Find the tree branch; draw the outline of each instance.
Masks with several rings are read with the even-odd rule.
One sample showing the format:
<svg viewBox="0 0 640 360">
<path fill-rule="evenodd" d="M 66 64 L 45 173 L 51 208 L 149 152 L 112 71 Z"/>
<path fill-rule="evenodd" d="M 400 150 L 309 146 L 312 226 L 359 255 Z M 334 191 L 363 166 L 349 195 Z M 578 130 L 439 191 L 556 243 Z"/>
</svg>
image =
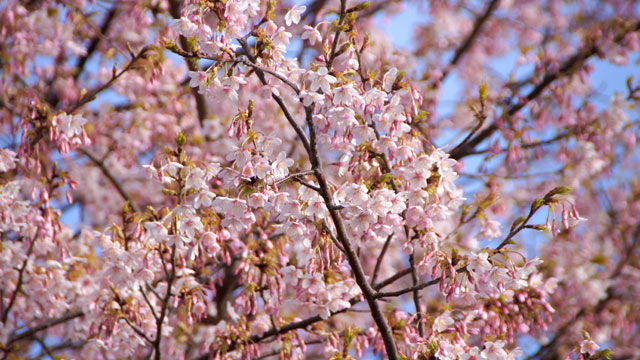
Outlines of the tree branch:
<svg viewBox="0 0 640 360">
<path fill-rule="evenodd" d="M 25 338 L 29 338 L 38 332 L 52 327 L 66 322 L 76 318 L 84 316 L 84 312 L 80 311 L 69 313 L 59 318 L 49 320 L 39 325 L 24 331 L 19 334 L 11 336 L 5 348 L 9 348 L 13 344 Z"/>
<path fill-rule="evenodd" d="M 420 337 L 424 339 L 425 331 L 424 324 L 422 320 L 422 309 L 420 303 L 420 299 L 419 290 L 414 290 L 413 293 L 413 298 L 414 306 L 416 310 L 416 320 L 419 333 Z M 409 257 L 410 267 L 411 271 L 412 285 L 414 286 L 418 284 L 418 277 L 416 268 L 415 263 L 415 248 L 413 252 Z"/>
<path fill-rule="evenodd" d="M 371 286 L 367 279 L 361 263 L 351 242 L 349 239 L 340 214 L 335 207 L 330 189 L 327 181 L 322 171 L 322 166 L 317 147 L 315 129 L 312 118 L 312 109 L 306 106 L 306 119 L 309 130 L 310 147 L 309 156 L 312 168 L 315 172 L 320 188 L 320 193 L 328 209 L 337 232 L 336 236 L 344 248 L 346 257 L 349 264 L 353 271 L 356 282 L 360 288 L 369 306 L 373 318 L 380 332 L 388 356 L 390 360 L 395 360 L 399 359 L 392 332 L 377 302 L 375 295 L 375 291 Z"/>
<path fill-rule="evenodd" d="M 411 273 L 411 268 L 406 268 L 404 269 L 399 271 L 395 274 L 388 278 L 378 283 L 375 283 L 371 286 L 376 290 L 378 290 L 387 286 L 393 283 L 397 280 Z"/>
<path fill-rule="evenodd" d="M 524 220 L 516 224 L 517 220 L 514 223 L 510 232 L 503 240 L 493 251 L 494 253 L 499 251 L 511 242 L 511 239 L 517 234 L 524 229 L 527 228 L 528 222 L 533 216 L 542 206 L 547 205 L 547 200 L 551 201 L 554 194 L 551 192 L 545 196 L 543 203 L 534 202 L 531 207 L 528 215 Z M 432 280 L 400 290 L 388 292 L 377 292 L 375 295 L 376 298 L 395 297 L 403 295 L 410 292 L 414 292 L 436 284 L 443 280 L 442 276 Z M 405 276 L 404 272 L 409 273 L 413 272 L 412 268 L 409 268 L 393 276 Z M 467 273 L 467 266 L 464 266 L 456 270 L 456 273 Z"/>
<path fill-rule="evenodd" d="M 176 276 L 176 244 L 174 243 L 171 248 L 171 264 L 172 266 L 170 275 L 167 279 L 167 287 L 166 292 L 162 301 L 162 305 L 160 314 L 157 319 L 156 324 L 156 335 L 155 339 L 151 342 L 154 348 L 155 360 L 161 360 L 161 348 L 160 348 L 162 337 L 162 333 L 163 321 L 167 314 L 171 295 L 171 290 Z M 164 256 L 161 252 L 161 257 L 163 264 L 166 269 L 166 265 L 165 263 Z"/>
<path fill-rule="evenodd" d="M 284 113 L 285 117 L 289 123 L 294 129 L 308 154 L 311 150 L 309 141 L 305 133 L 302 129 L 296 122 L 281 97 L 272 93 L 272 97 L 276 102 Z M 237 39 L 241 45 L 249 61 L 255 64 L 256 63 L 256 59 L 247 43 L 244 39 Z M 261 69 L 255 69 L 256 74 L 264 86 L 267 82 L 264 73 Z"/>
<path fill-rule="evenodd" d="M 191 88 L 191 92 L 195 100 L 198 117 L 200 125 L 203 129 L 204 125 L 204 121 L 209 117 L 208 112 L 207 103 L 205 97 L 199 93 L 199 89 L 197 88 Z M 170 15 L 175 19 L 180 19 L 181 16 L 180 9 L 182 1 L 178 0 L 170 0 Z M 185 58 L 189 71 L 199 71 L 198 60 L 191 58 Z M 193 50 L 189 44 L 188 40 L 184 36 L 180 35 L 180 39 L 181 47 L 189 51 Z"/>
<path fill-rule="evenodd" d="M 93 101 L 98 94 L 107 89 L 119 78 L 125 73 L 132 69 L 137 61 L 143 58 L 146 54 L 151 48 L 147 46 L 141 49 L 120 72 L 115 73 L 110 80 L 94 89 L 79 99 L 77 103 L 67 110 L 66 112 L 70 114 L 76 111 L 81 107 L 88 103 L 88 102 Z"/>
<path fill-rule="evenodd" d="M 338 23 L 338 28 L 334 37 L 330 55 L 326 62 L 326 66 L 329 71 L 331 71 L 332 66 L 336 56 L 336 52 L 338 43 L 342 30 L 341 28 L 344 22 L 345 17 L 347 8 L 346 7 L 347 0 L 340 0 L 340 13 Z"/>
<path fill-rule="evenodd" d="M 309 133 L 309 138 L 305 135 L 304 131 L 295 121 L 281 97 L 272 93 L 272 98 L 277 102 L 291 126 L 293 127 L 308 154 L 312 167 L 319 184 L 320 194 L 323 199 L 336 228 L 338 241 L 342 244 L 348 262 L 352 269 L 356 281 L 369 305 L 374 320 L 381 334 L 389 360 L 397 360 L 398 356 L 392 332 L 374 296 L 376 292 L 369 283 L 354 248 L 348 237 L 341 217 L 333 202 L 328 183 L 322 171 L 322 167 L 317 148 L 315 128 L 313 122 L 313 111 L 311 107 L 305 107 L 305 117 Z M 245 39 L 237 39 L 249 60 L 255 64 L 256 59 Z M 266 85 L 267 82 L 264 73 L 257 68 L 255 71 L 261 82 Z M 343 6 L 346 13 L 346 1 L 343 0 Z"/>
<path fill-rule="evenodd" d="M 108 13 L 107 13 L 103 23 L 95 37 L 91 39 L 85 55 L 79 58 L 75 66 L 76 70 L 73 77 L 76 81 L 83 72 L 86 64 L 88 60 L 93 54 L 97 49 L 100 42 L 103 36 L 105 36 L 109 29 L 116 14 L 117 10 L 117 5 L 114 5 Z"/>
<path fill-rule="evenodd" d="M 277 327 L 273 327 L 262 335 L 257 335 L 251 336 L 247 341 L 251 343 L 257 343 L 270 337 L 280 335 L 293 330 L 301 329 L 320 321 L 324 321 L 327 319 L 323 319 L 318 315 Z M 398 279 L 410 273 L 410 268 L 402 270 L 393 276 L 379 283 L 372 286 L 375 290 L 379 290 L 389 285 Z M 360 297 L 355 297 L 349 300 L 352 307 L 333 312 L 328 316 L 330 317 L 348 311 L 355 305 L 362 301 Z M 193 360 L 208 360 L 210 354 L 204 354 Z M 227 351 L 234 351 L 236 348 L 236 343 L 232 343 Z"/>
<path fill-rule="evenodd" d="M 557 72 L 546 74 L 538 85 L 527 94 L 525 100 L 513 105 L 503 114 L 506 118 L 510 118 L 524 108 L 527 104 L 535 99 L 552 83 L 559 78 L 573 74 L 575 70 L 581 67 L 589 58 L 598 53 L 599 49 L 597 44 L 589 44 L 565 61 Z M 462 146 L 451 152 L 451 158 L 458 160 L 473 153 L 476 146 L 489 137 L 499 128 L 494 122 Z M 616 35 L 613 42 L 616 43 L 622 42 L 628 33 L 640 30 L 640 22 L 637 22 L 631 27 L 622 31 Z"/>
<path fill-rule="evenodd" d="M 121 318 L 125 320 L 125 321 L 136 334 L 137 334 L 149 343 L 154 345 L 154 341 L 149 338 L 144 332 L 143 330 L 139 328 L 129 320 L 126 316 L 122 316 Z"/>
<path fill-rule="evenodd" d="M 541 345 L 536 353 L 535 353 L 525 359 L 529 360 L 541 358 L 552 349 L 556 346 L 561 337 L 565 335 L 570 328 L 581 318 L 588 313 L 589 307 L 583 307 L 575 316 L 560 327 L 555 333 L 554 338 L 544 345 Z M 624 252 L 624 258 L 618 264 L 612 273 L 609 277 L 610 280 L 614 279 L 620 275 L 624 267 L 631 258 L 633 251 L 640 243 L 640 225 L 637 225 L 633 233 L 633 239 L 631 244 Z M 595 314 L 601 313 L 607 303 L 614 298 L 612 290 L 614 288 L 610 286 L 607 289 L 607 296 L 599 301 L 595 306 L 593 311 L 589 312 Z"/>
<path fill-rule="evenodd" d="M 387 237 L 387 238 L 379 255 L 376 261 L 374 268 L 371 282 L 375 284 L 375 282 L 377 278 L 382 261 L 390 244 L 393 234 L 392 234 Z"/>
<path fill-rule="evenodd" d="M 321 321 L 326 321 L 319 314 L 305 319 L 277 327 L 273 327 L 261 335 L 254 335 L 245 340 L 249 343 L 257 343 L 270 337 L 280 335 L 288 332 L 294 330 L 306 328 L 308 326 Z M 210 354 L 208 353 L 195 358 L 194 360 L 207 360 L 210 358 Z M 234 351 L 237 346 L 237 342 L 232 342 L 227 349 L 227 352 Z M 341 313 L 345 312 L 350 308 L 346 308 L 335 312 L 332 312 L 329 317 Z M 357 298 L 352 298 L 350 302 L 352 306 L 360 302 Z"/>
<path fill-rule="evenodd" d="M 4 311 L 2 314 L 2 322 L 6 324 L 8 317 L 9 313 L 14 304 L 18 294 L 22 286 L 24 279 L 24 273 L 26 269 L 29 259 L 30 255 L 32 254 L 33 248 L 37 238 L 36 239 L 39 228 L 36 232 L 36 236 L 31 241 L 28 248 L 25 259 L 20 269 L 18 270 L 19 274 L 15 289 L 12 295 L 6 308 L 5 309 L 3 304 Z M 4 301 L 1 298 L 0 301 Z"/>
<path fill-rule="evenodd" d="M 465 40 L 455 52 L 454 56 L 448 66 L 443 70 L 443 74 L 439 81 L 441 83 L 449 75 L 451 71 L 461 59 L 465 53 L 471 49 L 474 42 L 480 33 L 484 25 L 498 6 L 501 0 L 492 0 L 487 7 L 484 13 L 476 19 L 472 30 Z"/>
<path fill-rule="evenodd" d="M 78 151 L 87 156 L 95 165 L 99 167 L 102 172 L 116 189 L 123 199 L 129 203 L 135 212 L 140 212 L 140 208 L 130 195 L 126 191 L 123 186 L 120 182 L 111 172 L 104 163 L 104 161 L 99 159 L 93 154 L 88 150 L 84 148 L 78 148 Z"/>
</svg>

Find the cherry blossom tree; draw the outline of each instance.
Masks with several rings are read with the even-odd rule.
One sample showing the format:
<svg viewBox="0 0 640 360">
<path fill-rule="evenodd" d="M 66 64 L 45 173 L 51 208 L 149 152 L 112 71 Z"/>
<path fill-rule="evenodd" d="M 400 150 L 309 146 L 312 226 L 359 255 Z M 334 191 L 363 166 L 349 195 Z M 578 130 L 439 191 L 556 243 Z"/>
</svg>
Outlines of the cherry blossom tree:
<svg viewBox="0 0 640 360">
<path fill-rule="evenodd" d="M 68 358 L 73 359 L 341 359 L 364 358 L 413 359 L 623 359 L 640 358 L 640 197 L 638 135 L 639 79 L 628 78 L 626 92 L 605 93 L 593 82 L 594 61 L 623 65 L 638 61 L 640 9 L 634 0 L 566 1 L 460 1 L 315 0 L 299 3 L 275 0 L 7 1 L 0 3 L 0 144 L 0 356 L 4 359 Z M 398 47 L 379 24 L 407 8 L 422 13 L 409 48 Z M 449 112 L 443 109 L 445 84 L 455 80 L 460 84 Z M 514 58 L 511 68 L 495 70 L 496 59 Z"/>
</svg>

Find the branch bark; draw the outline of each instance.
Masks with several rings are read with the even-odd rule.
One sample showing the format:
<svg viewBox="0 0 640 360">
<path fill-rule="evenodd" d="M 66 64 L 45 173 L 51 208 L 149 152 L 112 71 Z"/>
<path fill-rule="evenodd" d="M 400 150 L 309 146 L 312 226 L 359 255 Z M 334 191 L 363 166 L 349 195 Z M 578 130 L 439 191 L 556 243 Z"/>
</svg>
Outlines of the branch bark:
<svg viewBox="0 0 640 360">
<path fill-rule="evenodd" d="M 204 121 L 209 117 L 207 103 L 205 97 L 198 92 L 199 88 L 191 88 L 191 92 L 195 100 L 198 117 L 200 125 L 203 129 L 204 125 Z M 172 0 L 170 3 L 170 15 L 175 19 L 179 19 L 181 16 L 180 9 L 182 2 L 181 0 Z M 199 71 L 198 60 L 194 58 L 185 58 L 186 63 L 189 71 Z M 181 47 L 187 51 L 191 51 L 193 50 L 185 37 L 181 35 L 180 38 Z"/>
<path fill-rule="evenodd" d="M 510 118 L 521 110 L 530 102 L 539 97 L 544 90 L 557 79 L 573 74 L 575 70 L 583 66 L 589 58 L 598 53 L 599 49 L 598 44 L 589 44 L 568 59 L 562 64 L 557 72 L 546 74 L 538 85 L 527 94 L 525 100 L 511 106 L 502 116 Z M 479 133 L 474 137 L 451 153 L 451 158 L 458 160 L 475 152 L 475 147 L 489 137 L 498 130 L 497 124 L 493 123 Z M 621 43 L 628 33 L 640 31 L 640 22 L 636 22 L 633 26 L 618 33 L 614 39 L 614 43 Z"/>
<path fill-rule="evenodd" d="M 93 54 L 97 49 L 103 36 L 105 36 L 109 29 L 116 14 L 117 10 L 117 5 L 114 5 L 113 7 L 106 15 L 102 25 L 99 30 L 95 37 L 90 42 L 85 55 L 79 58 L 75 66 L 76 70 L 73 77 L 76 81 L 83 72 L 86 64 L 88 60 Z"/>
<path fill-rule="evenodd" d="M 59 318 L 49 320 L 37 326 L 33 327 L 18 334 L 10 337 L 8 342 L 6 345 L 7 348 L 18 341 L 23 340 L 21 339 L 29 338 L 38 332 L 52 327 L 66 322 L 76 318 L 84 316 L 84 312 L 80 311 L 76 311 L 67 314 Z"/>
<path fill-rule="evenodd" d="M 101 171 L 107 178 L 116 189 L 123 199 L 129 203 L 135 212 L 140 212 L 140 208 L 137 204 L 124 188 L 120 181 L 114 176 L 104 163 L 104 161 L 99 159 L 93 154 L 88 150 L 84 148 L 79 148 L 78 151 L 88 157 L 95 165 L 99 167 Z"/>
<path fill-rule="evenodd" d="M 471 31 L 465 40 L 455 52 L 454 56 L 448 66 L 443 70 L 443 74 L 440 80 L 440 84 L 450 73 L 450 72 L 462 58 L 465 53 L 471 49 L 474 42 L 479 35 L 483 27 L 492 14 L 497 8 L 499 6 L 500 0 L 492 0 L 487 7 L 485 11 L 481 16 L 477 18 Z"/>
<path fill-rule="evenodd" d="M 3 311 L 1 321 L 2 319 L 2 323 L 6 323 L 8 318 L 9 313 L 15 302 L 22 286 L 24 279 L 24 273 L 26 269 L 28 262 L 33 250 L 33 248 L 37 238 L 38 229 L 36 232 L 36 237 L 33 238 L 30 243 L 26 254 L 26 258 L 23 262 L 22 267 L 18 270 L 19 274 L 15 289 L 12 295 L 6 308 L 4 308 L 4 304 L 2 304 Z M 1 297 L 0 301 L 5 301 Z"/>
<path fill-rule="evenodd" d="M 376 292 L 367 279 L 363 267 L 351 242 L 348 237 L 338 209 L 333 202 L 332 195 L 327 181 L 322 170 L 322 166 L 317 147 L 315 128 L 313 122 L 313 111 L 311 107 L 305 107 L 305 118 L 309 133 L 309 138 L 293 118 L 288 108 L 280 96 L 272 94 L 272 97 L 277 103 L 302 143 L 309 157 L 310 163 L 319 185 L 319 192 L 324 201 L 336 229 L 336 238 L 342 246 L 348 262 L 353 271 L 356 282 L 360 288 L 369 306 L 373 318 L 379 330 L 384 343 L 387 354 L 390 360 L 395 360 L 399 359 L 392 332 L 375 297 Z M 251 63 L 256 64 L 256 59 L 245 39 L 237 39 L 244 51 L 244 55 L 248 58 Z M 254 67 L 255 72 L 261 82 L 266 85 L 267 81 L 264 72 L 260 69 Z M 346 1 L 343 5 L 346 12 Z"/>
</svg>

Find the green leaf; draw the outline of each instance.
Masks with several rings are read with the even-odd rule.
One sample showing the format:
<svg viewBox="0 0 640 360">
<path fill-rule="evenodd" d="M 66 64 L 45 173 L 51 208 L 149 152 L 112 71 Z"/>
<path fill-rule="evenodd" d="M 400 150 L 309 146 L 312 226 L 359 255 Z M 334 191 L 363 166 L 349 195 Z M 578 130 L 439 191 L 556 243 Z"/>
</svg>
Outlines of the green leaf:
<svg viewBox="0 0 640 360">
<path fill-rule="evenodd" d="M 518 226 L 523 223 L 526 219 L 526 217 L 522 216 L 518 218 L 513 222 L 513 223 L 511 227 L 510 232 L 513 232 L 517 226 Z"/>
<path fill-rule="evenodd" d="M 186 137 L 185 135 L 181 130 L 177 135 L 175 140 L 177 145 L 179 146 L 183 146 L 186 142 Z"/>
<path fill-rule="evenodd" d="M 589 358 L 592 360 L 601 360 L 605 359 L 610 360 L 612 359 L 613 351 L 609 349 L 605 349 L 596 353 L 592 356 Z"/>
</svg>

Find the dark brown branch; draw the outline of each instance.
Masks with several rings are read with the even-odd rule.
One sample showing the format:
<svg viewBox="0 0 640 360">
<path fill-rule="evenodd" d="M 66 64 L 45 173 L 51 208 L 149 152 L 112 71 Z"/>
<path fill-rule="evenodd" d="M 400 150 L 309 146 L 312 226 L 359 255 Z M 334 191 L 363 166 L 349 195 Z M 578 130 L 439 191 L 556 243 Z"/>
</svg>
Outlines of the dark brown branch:
<svg viewBox="0 0 640 360">
<path fill-rule="evenodd" d="M 6 324 L 8 317 L 9 313 L 15 302 L 23 284 L 24 278 L 24 273 L 28 264 L 29 258 L 32 253 L 34 245 L 37 239 L 34 237 L 29 245 L 26 255 L 26 259 L 24 260 L 22 265 L 19 270 L 19 274 L 15 289 L 12 295 L 6 308 L 3 307 L 4 312 L 2 314 L 2 322 Z M 39 228 L 36 232 L 36 238 L 39 231 Z M 1 298 L 0 301 L 4 301 Z"/>
<path fill-rule="evenodd" d="M 290 331 L 305 328 L 310 325 L 324 320 L 318 315 L 277 327 L 273 327 L 268 331 L 261 335 L 254 335 L 247 340 L 251 343 L 256 343 L 273 336 L 284 334 Z M 402 270 L 393 276 L 379 283 L 372 286 L 375 290 L 379 290 L 389 285 L 398 279 L 410 273 L 410 268 Z M 362 301 L 359 296 L 350 300 L 351 307 L 334 312 L 331 313 L 329 317 L 351 310 L 352 307 Z M 193 360 L 206 360 L 209 358 L 209 354 L 205 354 Z M 232 343 L 227 351 L 234 351 L 236 347 L 236 343 Z"/>
<path fill-rule="evenodd" d="M 41 346 L 43 350 L 49 357 L 54 358 L 55 358 L 55 355 L 53 353 L 53 352 L 47 345 L 44 341 L 44 340 L 35 335 L 31 337 L 34 340 Z"/>
<path fill-rule="evenodd" d="M 88 157 L 94 164 L 100 168 L 101 172 L 105 175 L 121 196 L 125 201 L 129 202 L 130 205 L 135 212 L 140 212 L 140 208 L 130 195 L 126 191 L 121 183 L 115 177 L 107 167 L 104 163 L 104 161 L 99 159 L 93 154 L 88 150 L 84 148 L 79 148 L 78 151 Z"/>
<path fill-rule="evenodd" d="M 272 98 L 277 102 L 290 124 L 294 129 L 306 150 L 314 172 L 319 185 L 320 193 L 328 209 L 337 231 L 336 237 L 343 247 L 348 262 L 352 269 L 356 282 L 360 288 L 371 310 L 372 316 L 381 334 L 389 359 L 397 360 L 398 356 L 392 332 L 375 297 L 375 291 L 371 286 L 367 279 L 361 263 L 351 242 L 348 238 L 340 213 L 334 204 L 328 182 L 324 176 L 316 142 L 316 135 L 313 120 L 313 109 L 305 106 L 305 118 L 309 132 L 308 140 L 302 128 L 296 123 L 283 100 L 278 96 L 272 93 Z M 256 64 L 256 59 L 245 39 L 237 39 L 242 47 L 249 61 Z M 263 84 L 267 83 L 264 72 L 256 68 L 255 73 Z M 346 13 L 346 2 L 343 0 L 343 6 Z"/>
<path fill-rule="evenodd" d="M 430 281 L 426 282 L 403 289 L 397 291 L 383 292 L 377 292 L 375 295 L 376 298 L 395 297 L 403 295 L 408 293 L 417 291 L 433 285 L 437 284 L 441 281 L 441 277 L 436 278 Z M 458 272 L 462 272 L 462 269 L 467 269 L 466 268 L 458 269 Z M 411 273 L 410 267 L 406 273 Z"/>
<path fill-rule="evenodd" d="M 81 107 L 91 101 L 93 101 L 98 94 L 107 89 L 119 78 L 125 73 L 134 68 L 134 66 L 137 62 L 139 60 L 145 57 L 146 53 L 150 50 L 150 47 L 144 47 L 139 51 L 121 71 L 114 74 L 110 80 L 94 89 L 79 99 L 78 102 L 65 112 L 70 114 L 76 111 Z"/>
<path fill-rule="evenodd" d="M 454 56 L 448 66 L 443 70 L 443 74 L 439 81 L 442 82 L 461 59 L 465 53 L 471 49 L 474 42 L 480 33 L 483 27 L 492 14 L 497 8 L 501 0 L 492 0 L 487 7 L 484 13 L 476 19 L 472 30 L 465 40 L 455 52 Z"/>
<path fill-rule="evenodd" d="M 529 213 L 525 219 L 517 224 L 515 223 L 508 235 L 503 240 L 493 251 L 494 253 L 499 251 L 507 245 L 511 243 L 511 239 L 521 231 L 527 228 L 528 222 L 539 209 L 544 205 L 546 205 L 546 201 L 552 199 L 553 194 L 550 192 L 545 197 L 542 203 L 536 201 L 531 207 Z M 420 290 L 433 285 L 437 284 L 442 280 L 442 276 L 432 280 L 400 290 L 388 292 L 377 292 L 375 295 L 376 298 L 395 297 L 403 295 L 410 292 L 414 292 L 414 297 L 416 291 Z M 456 273 L 467 273 L 467 266 L 464 266 L 456 270 Z M 403 272 L 412 273 L 412 269 L 410 268 L 403 271 Z M 405 273 L 401 276 L 407 275 Z M 399 276 L 399 274 L 393 276 Z"/>
<path fill-rule="evenodd" d="M 338 28 L 335 33 L 331 50 L 330 55 L 326 62 L 326 66 L 329 71 L 331 71 L 332 66 L 334 59 L 335 61 L 337 47 L 342 30 L 342 26 L 344 22 L 347 8 L 346 7 L 347 0 L 340 0 L 340 13 L 338 22 L 337 26 Z"/>
<path fill-rule="evenodd" d="M 93 89 L 79 99 L 74 105 L 63 111 L 69 114 L 72 114 L 86 104 L 94 100 L 98 94 L 107 89 L 119 78 L 125 73 L 134 68 L 135 63 L 140 59 L 144 58 L 146 54 L 152 47 L 143 47 L 137 55 L 134 55 L 130 62 L 126 65 L 124 69 L 117 73 L 114 73 L 111 79 L 105 83 Z M 46 131 L 38 131 L 29 142 L 30 147 L 34 147 L 47 133 Z M 39 110 L 37 119 L 43 121 L 46 119 L 46 115 Z M 48 106 L 55 109 L 55 102 L 48 100 L 47 101 Z"/>
<path fill-rule="evenodd" d="M 194 96 L 199 122 L 202 128 L 204 125 L 204 121 L 209 117 L 206 99 L 203 95 L 199 93 L 199 89 L 196 87 L 191 89 L 192 95 Z M 181 16 L 180 10 L 183 1 L 177 0 L 172 0 L 170 3 L 170 14 L 175 19 L 179 19 Z M 185 58 L 189 71 L 200 71 L 197 58 Z M 180 38 L 180 43 L 182 48 L 188 51 L 192 51 L 193 50 L 185 37 L 181 35 Z"/>
<path fill-rule="evenodd" d="M 415 290 L 413 293 L 413 300 L 416 311 L 416 318 L 419 334 L 422 338 L 425 334 L 424 325 L 422 319 L 419 290 Z M 415 249 L 409 257 L 410 268 L 411 272 L 412 284 L 415 287 L 418 283 L 418 277 L 415 265 Z M 385 174 L 390 174 L 392 171 L 390 163 L 385 153 L 377 155 L 382 159 L 383 170 Z M 404 230 L 406 239 L 409 241 L 410 235 L 410 229 L 406 224 L 406 211 L 402 211 L 402 217 L 405 223 Z M 397 194 L 399 193 L 398 186 L 396 183 L 395 179 L 391 178 L 390 182 L 393 190 Z M 378 140 L 380 136 L 373 124 L 369 125 L 373 130 Z M 381 260 L 386 248 L 383 247 L 383 249 L 378 260 Z M 389 244 L 385 243 L 385 247 Z M 374 278 L 371 282 L 375 282 Z"/>
<path fill-rule="evenodd" d="M 55 352 L 60 351 L 66 349 L 79 349 L 83 347 L 86 343 L 86 340 L 83 340 L 79 341 L 66 341 L 59 344 L 53 346 L 49 346 L 49 351 L 55 354 Z M 40 353 L 29 358 L 29 360 L 31 360 L 42 359 L 43 357 L 42 350 Z M 56 357 L 52 357 L 50 358 L 54 358 Z"/>
<path fill-rule="evenodd" d="M 300 177 L 304 177 L 304 176 L 313 174 L 315 173 L 311 170 L 306 170 L 308 171 L 297 172 L 299 173 L 290 174 L 287 176 L 275 182 L 274 185 L 279 185 L 291 179 L 294 179 Z"/>
<path fill-rule="evenodd" d="M 176 244 L 174 243 L 171 248 L 171 264 L 172 266 L 171 271 L 168 275 L 166 292 L 162 301 L 161 311 L 156 322 L 156 334 L 155 339 L 151 342 L 154 348 L 154 360 L 161 360 L 161 351 L 162 329 L 164 320 L 167 315 L 170 301 L 172 294 L 171 290 L 176 277 Z M 161 254 L 161 259 L 164 267 L 166 268 L 165 260 L 163 254 Z"/>
<path fill-rule="evenodd" d="M 425 332 L 424 324 L 422 320 L 422 311 L 420 303 L 420 299 L 419 290 L 415 290 L 413 293 L 413 298 L 414 306 L 416 310 L 416 320 L 420 337 L 424 338 Z M 415 248 L 414 251 L 409 258 L 411 272 L 412 284 L 414 286 L 418 284 L 418 279 L 417 270 L 415 264 Z"/>
<path fill-rule="evenodd" d="M 321 315 L 318 315 L 277 327 L 273 327 L 261 335 L 253 335 L 246 341 L 249 343 L 257 343 L 268 338 L 286 333 L 293 330 L 302 329 L 315 323 L 326 320 L 319 316 Z M 238 344 L 235 342 L 229 345 L 226 352 L 234 351 Z M 204 354 L 193 360 L 208 360 L 211 354 Z M 350 308 L 346 308 L 335 312 L 330 313 L 330 317 L 336 314 L 345 312 Z M 361 301 L 356 298 L 349 300 L 352 306 Z"/>
<path fill-rule="evenodd" d="M 524 149 L 528 149 L 550 144 L 571 136 L 575 132 L 571 131 L 567 131 L 553 137 L 549 139 L 532 142 L 526 143 L 521 144 L 520 147 Z M 468 152 L 467 156 L 474 155 L 478 155 L 488 153 L 494 151 L 491 149 L 485 149 L 481 150 L 472 151 Z M 501 148 L 499 151 L 503 153 L 508 151 L 508 148 Z"/>
<path fill-rule="evenodd" d="M 95 53 L 102 38 L 108 31 L 116 14 L 117 10 L 117 5 L 114 5 L 112 9 L 107 13 L 103 23 L 95 37 L 90 42 L 85 55 L 79 58 L 77 62 L 75 67 L 76 71 L 74 75 L 74 80 L 77 80 L 83 72 L 86 64 L 89 58 Z"/>
<path fill-rule="evenodd" d="M 308 154 L 311 150 L 309 141 L 305 133 L 299 125 L 298 125 L 288 109 L 282 98 L 278 95 L 272 94 L 272 98 L 276 101 L 286 118 L 289 123 L 294 129 Z M 247 43 L 244 39 L 238 39 L 249 61 L 255 64 L 256 63 L 256 59 Z M 256 74 L 264 86 L 267 84 L 265 74 L 262 70 L 255 68 Z"/>
<path fill-rule="evenodd" d="M 6 345 L 7 348 L 14 343 L 23 339 L 29 338 L 38 332 L 52 327 L 66 322 L 76 318 L 84 316 L 84 312 L 80 311 L 69 313 L 59 318 L 53 319 L 45 322 L 37 326 L 31 328 L 16 335 L 10 337 L 8 342 Z"/>
<path fill-rule="evenodd" d="M 378 283 L 374 283 L 372 286 L 375 290 L 379 290 L 393 283 L 397 280 L 411 273 L 411 268 L 406 268 L 404 269 L 399 271 L 395 274 L 388 278 Z"/>
<path fill-rule="evenodd" d="M 142 294 L 145 301 L 149 307 L 152 315 L 156 321 L 159 319 L 154 307 L 150 301 L 150 300 L 147 295 L 142 286 L 140 286 L 140 290 Z"/>
<path fill-rule="evenodd" d="M 503 115 L 507 119 L 513 116 L 526 106 L 530 102 L 537 98 L 549 85 L 559 78 L 573 74 L 577 69 L 581 68 L 588 59 L 599 52 L 598 44 L 589 44 L 565 61 L 561 66 L 558 71 L 546 74 L 541 82 L 525 96 L 526 101 L 522 101 L 510 107 Z M 498 128 L 497 124 L 493 123 L 479 133 L 465 144 L 451 153 L 451 158 L 458 160 L 474 152 L 475 147 L 493 134 Z M 628 33 L 640 31 L 640 22 L 637 22 L 630 28 L 620 32 L 615 37 L 613 42 L 618 43 L 622 42 Z"/>
<path fill-rule="evenodd" d="M 294 90 L 297 95 L 299 95 L 301 91 L 298 86 L 290 81 L 284 76 L 274 71 L 265 68 L 251 62 L 242 60 L 234 61 L 239 62 L 254 69 L 255 70 L 259 70 L 263 72 L 271 75 L 275 77 L 281 81 Z"/>
<path fill-rule="evenodd" d="M 144 331 L 131 322 L 126 316 L 121 316 L 133 331 L 149 343 L 154 345 L 154 341 L 149 338 L 144 332 Z"/>
<path fill-rule="evenodd" d="M 315 172 L 320 188 L 320 193 L 328 209 L 337 232 L 336 236 L 343 247 L 345 251 L 345 255 L 354 275 L 356 282 L 360 288 L 369 306 L 373 318 L 379 330 L 389 359 L 394 360 L 399 359 L 396 347 L 391 329 L 375 297 L 376 292 L 371 286 L 366 277 L 364 270 L 352 243 L 349 239 L 340 214 L 334 205 L 332 195 L 327 181 L 322 170 L 322 166 L 317 147 L 315 129 L 312 118 L 312 109 L 307 107 L 306 109 L 306 119 L 309 130 L 309 137 L 312 150 L 308 153 L 312 167 Z"/>
<path fill-rule="evenodd" d="M 298 177 L 294 177 L 293 180 L 310 189 L 315 191 L 319 193 L 321 190 L 320 188 L 299 178 Z"/>
<path fill-rule="evenodd" d="M 379 255 L 376 261 L 374 268 L 371 282 L 375 284 L 375 282 L 377 278 L 382 261 L 390 244 L 393 234 L 392 234 L 387 237 L 387 238 Z"/>
</svg>

